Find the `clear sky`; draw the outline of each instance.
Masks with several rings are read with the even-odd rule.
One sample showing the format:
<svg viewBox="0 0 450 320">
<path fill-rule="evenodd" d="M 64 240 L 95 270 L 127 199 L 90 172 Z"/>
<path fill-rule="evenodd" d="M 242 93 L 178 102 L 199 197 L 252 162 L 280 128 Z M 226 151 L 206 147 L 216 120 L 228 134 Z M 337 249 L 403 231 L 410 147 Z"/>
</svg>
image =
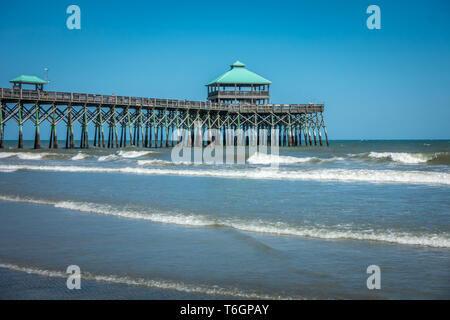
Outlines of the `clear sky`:
<svg viewBox="0 0 450 320">
<path fill-rule="evenodd" d="M 9 80 L 23 73 L 44 77 L 44 68 L 48 67 L 51 81 L 48 90 L 199 100 L 206 99 L 206 83 L 226 71 L 235 60 L 243 61 L 249 69 L 272 81 L 271 96 L 272 103 L 325 103 L 325 114 L 329 135 L 333 139 L 450 139 L 450 1 L 395 0 L 345 1 L 264 1 L 91 1 L 22 1 L 4 1 L 0 13 L 0 87 L 10 87 Z M 81 30 L 70 30 L 66 27 L 67 7 L 76 3 L 81 9 Z M 366 8 L 373 3 L 381 8 L 381 30 L 368 30 Z M 25 138 L 32 139 L 32 127 L 25 130 Z M 6 131 L 6 139 L 15 139 L 15 133 Z"/>
</svg>

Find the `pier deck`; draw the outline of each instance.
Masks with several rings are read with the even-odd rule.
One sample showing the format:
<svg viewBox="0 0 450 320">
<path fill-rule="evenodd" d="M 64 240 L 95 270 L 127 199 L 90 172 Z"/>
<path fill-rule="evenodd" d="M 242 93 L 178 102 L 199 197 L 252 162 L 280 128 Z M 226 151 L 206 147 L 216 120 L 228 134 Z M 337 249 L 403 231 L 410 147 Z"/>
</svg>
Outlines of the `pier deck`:
<svg viewBox="0 0 450 320">
<path fill-rule="evenodd" d="M 40 124 L 47 120 L 51 125 L 49 148 L 58 148 L 58 143 L 56 126 L 62 122 L 67 126 L 66 148 L 74 148 L 73 126 L 81 125 L 80 148 L 89 148 L 88 128 L 91 123 L 95 127 L 94 147 L 127 147 L 127 140 L 130 145 L 149 147 L 168 147 L 174 144 L 172 136 L 175 129 L 184 129 L 192 133 L 185 141 L 189 144 L 203 147 L 208 141 L 201 133 L 206 129 L 218 129 L 222 131 L 221 144 L 232 145 L 241 141 L 246 144 L 264 145 L 298 146 L 302 145 L 302 131 L 304 136 L 304 145 L 312 144 L 317 145 L 317 136 L 320 144 L 323 145 L 321 131 L 324 132 L 327 145 L 328 141 L 323 115 L 324 104 L 230 104 L 194 101 L 76 93 L 0 88 L 0 148 L 4 147 L 4 131 L 8 121 L 14 120 L 19 126 L 18 148 L 23 148 L 22 128 L 27 121 L 33 123 L 36 128 L 35 141 L 35 148 L 40 148 Z M 237 137 L 234 133 L 237 129 L 253 132 L 245 137 Z M 104 130 L 105 125 L 109 130 L 107 144 L 105 143 Z M 122 127 L 119 140 L 118 127 Z M 274 129 L 277 137 L 272 133 Z"/>
</svg>

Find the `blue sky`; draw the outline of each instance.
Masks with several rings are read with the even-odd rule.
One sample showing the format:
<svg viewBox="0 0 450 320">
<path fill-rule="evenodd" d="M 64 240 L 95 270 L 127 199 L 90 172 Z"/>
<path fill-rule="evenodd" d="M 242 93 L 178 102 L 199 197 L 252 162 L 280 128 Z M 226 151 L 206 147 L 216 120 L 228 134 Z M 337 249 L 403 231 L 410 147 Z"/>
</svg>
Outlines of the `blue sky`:
<svg viewBox="0 0 450 320">
<path fill-rule="evenodd" d="M 10 87 L 9 80 L 18 75 L 29 74 L 44 77 L 43 69 L 48 66 L 51 83 L 46 89 L 51 90 L 181 99 L 205 100 L 206 92 L 204 84 L 229 69 L 229 65 L 236 60 L 244 61 L 249 69 L 272 81 L 271 94 L 273 103 L 325 103 L 325 118 L 331 139 L 450 139 L 450 1 L 282 1 L 92 1 L 11 1 L 3 3 L 0 15 L 0 87 Z M 81 30 L 68 30 L 66 26 L 66 7 L 76 3 L 81 9 Z M 366 26 L 366 8 L 373 3 L 381 8 L 381 30 L 369 30 Z M 26 128 L 25 138 L 32 139 L 33 128 Z M 6 139 L 14 139 L 16 132 L 6 130 Z"/>
</svg>

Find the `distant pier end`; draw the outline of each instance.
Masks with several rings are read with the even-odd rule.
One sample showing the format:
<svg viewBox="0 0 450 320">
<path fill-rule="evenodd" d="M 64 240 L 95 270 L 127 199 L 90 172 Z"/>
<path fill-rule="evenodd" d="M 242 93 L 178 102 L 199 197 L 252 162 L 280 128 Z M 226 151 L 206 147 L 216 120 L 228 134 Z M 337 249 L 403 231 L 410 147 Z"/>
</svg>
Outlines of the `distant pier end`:
<svg viewBox="0 0 450 320">
<path fill-rule="evenodd" d="M 19 129 L 18 148 L 23 148 L 23 125 L 31 122 L 35 128 L 34 149 L 40 149 L 40 125 L 47 121 L 50 125 L 49 148 L 58 148 L 57 125 L 66 126 L 65 148 L 75 148 L 74 126 L 80 126 L 81 130 L 79 141 L 79 148 L 90 148 L 89 127 L 94 125 L 93 147 L 116 148 L 130 146 L 149 148 L 169 147 L 182 140 L 186 145 L 200 147 L 205 146 L 210 142 L 204 133 L 206 129 L 220 129 L 220 139 L 216 143 L 227 145 L 259 145 L 302 146 L 323 145 L 322 132 L 327 146 L 329 145 L 323 114 L 324 104 L 270 104 L 270 81 L 246 69 L 243 63 L 236 61 L 229 71 L 207 84 L 208 95 L 207 102 L 76 93 L 43 91 L 43 86 L 47 82 L 33 76 L 21 76 L 10 81 L 14 84 L 12 89 L 0 88 L 0 148 L 4 148 L 4 136 L 5 126 L 16 123 Z M 186 135 L 174 141 L 174 132 L 179 129 L 185 129 Z M 22 89 L 23 84 L 35 85 L 34 90 Z M 242 132 L 252 132 L 246 135 Z"/>
</svg>

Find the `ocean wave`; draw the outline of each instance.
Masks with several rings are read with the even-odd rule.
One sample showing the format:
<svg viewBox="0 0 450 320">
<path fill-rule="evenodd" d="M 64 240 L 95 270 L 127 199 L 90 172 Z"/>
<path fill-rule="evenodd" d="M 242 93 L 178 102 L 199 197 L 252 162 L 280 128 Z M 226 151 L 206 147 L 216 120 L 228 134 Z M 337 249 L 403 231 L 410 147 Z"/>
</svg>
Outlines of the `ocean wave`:
<svg viewBox="0 0 450 320">
<path fill-rule="evenodd" d="M 395 162 L 399 162 L 407 164 L 413 164 L 424 163 L 431 159 L 428 155 L 423 154 L 419 153 L 415 154 L 414 153 L 394 152 L 370 152 L 368 156 L 370 158 L 378 159 L 382 159 L 386 158 L 391 160 Z"/>
<path fill-rule="evenodd" d="M 195 165 L 215 165 L 212 163 L 199 163 L 187 161 L 175 161 L 177 162 L 168 161 L 160 159 L 153 159 L 149 160 L 137 160 L 137 164 L 140 166 L 162 165 L 174 166 L 177 165 L 184 165 L 188 166 Z"/>
<path fill-rule="evenodd" d="M 23 152 L 0 152 L 0 159 L 5 158 L 15 157 L 22 160 L 40 160 L 48 156 L 50 156 L 53 154 L 49 153 L 41 153 Z"/>
<path fill-rule="evenodd" d="M 154 152 L 150 151 L 120 151 L 119 150 L 118 155 L 124 158 L 136 158 L 141 157 L 147 155 Z"/>
<path fill-rule="evenodd" d="M 371 152 L 356 154 L 349 154 L 348 156 L 351 158 L 357 158 L 373 160 L 384 161 L 388 161 L 400 163 L 405 164 L 433 164 L 450 165 L 450 154 L 446 152 L 428 153 L 419 153 L 397 152 Z"/>
<path fill-rule="evenodd" d="M 155 165 L 169 165 L 178 164 L 173 162 L 159 159 L 152 159 L 150 160 L 137 160 L 137 164 L 140 166 Z"/>
<path fill-rule="evenodd" d="M 258 219 L 256 220 L 249 220 L 241 218 L 213 217 L 209 217 L 204 215 L 194 214 L 153 212 L 148 209 L 143 211 L 114 207 L 110 205 L 85 202 L 67 201 L 53 201 L 11 196 L 0 195 L 0 200 L 4 201 L 21 202 L 44 205 L 51 205 L 58 208 L 89 213 L 99 214 L 139 220 L 145 220 L 153 222 L 186 226 L 203 227 L 225 227 L 247 232 L 262 233 L 280 235 L 333 240 L 375 241 L 406 245 L 417 245 L 433 247 L 450 248 L 450 235 L 446 233 L 440 234 L 413 234 L 406 232 L 392 230 L 374 231 L 349 230 L 333 226 L 328 227 L 320 226 L 301 226 L 289 224 L 281 221 L 274 221 Z"/>
<path fill-rule="evenodd" d="M 271 164 L 286 164 L 301 163 L 308 162 L 312 160 L 317 158 L 310 157 L 300 158 L 289 156 L 284 156 L 269 154 L 261 153 L 257 152 L 249 157 L 247 160 L 247 163 L 252 164 L 264 164 L 262 165 Z"/>
<path fill-rule="evenodd" d="M 427 161 L 427 164 L 442 165 L 450 165 L 450 153 L 446 152 L 442 152 L 440 153 L 435 153 L 432 158 Z"/>
<path fill-rule="evenodd" d="M 75 155 L 76 156 L 71 157 L 71 160 L 83 160 L 89 157 L 87 154 L 84 154 L 80 152 Z"/>
<path fill-rule="evenodd" d="M 120 157 L 115 154 L 109 154 L 111 155 L 100 156 L 97 160 L 101 162 L 106 161 L 111 161 L 119 159 Z"/>
<path fill-rule="evenodd" d="M 388 170 L 345 169 L 313 169 L 297 171 L 270 169 L 265 168 L 240 170 L 224 169 L 217 170 L 205 169 L 200 170 L 182 169 L 171 169 L 128 167 L 111 168 L 103 167 L 71 166 L 48 166 L 26 165 L 0 165 L 0 170 L 7 170 L 10 172 L 20 170 L 61 172 L 70 172 L 113 173 L 146 175 L 163 175 L 204 177 L 225 178 L 246 179 L 279 180 L 317 181 L 338 182 L 354 182 L 377 183 L 421 184 L 434 185 L 450 185 L 450 174 L 443 172 L 410 171 Z"/>
<path fill-rule="evenodd" d="M 247 163 L 252 164 L 260 164 L 264 165 L 277 164 L 291 164 L 313 162 L 330 162 L 335 161 L 346 160 L 344 158 L 340 157 L 322 158 L 314 157 L 302 157 L 302 158 L 290 156 L 283 156 L 271 154 L 257 152 L 252 155 L 247 159 Z"/>
<path fill-rule="evenodd" d="M 141 278 L 136 278 L 113 275 L 103 275 L 93 274 L 82 270 L 81 274 L 82 279 L 100 282 L 145 287 L 157 289 L 172 290 L 180 292 L 218 296 L 230 296 L 239 298 L 252 299 L 286 300 L 295 299 L 303 299 L 303 297 L 290 296 L 262 293 L 254 291 L 243 290 L 238 288 L 226 288 L 214 285 L 192 284 L 179 281 L 163 280 L 156 280 Z M 50 270 L 33 267 L 28 267 L 20 266 L 15 264 L 0 262 L 0 267 L 8 270 L 46 277 L 59 278 L 67 278 L 68 274 L 64 271 Z"/>
<path fill-rule="evenodd" d="M 138 158 L 154 152 L 151 151 L 119 151 L 119 152 L 102 156 L 99 156 L 97 160 L 101 162 L 106 161 L 113 161 L 123 159 L 129 159 Z"/>
</svg>

